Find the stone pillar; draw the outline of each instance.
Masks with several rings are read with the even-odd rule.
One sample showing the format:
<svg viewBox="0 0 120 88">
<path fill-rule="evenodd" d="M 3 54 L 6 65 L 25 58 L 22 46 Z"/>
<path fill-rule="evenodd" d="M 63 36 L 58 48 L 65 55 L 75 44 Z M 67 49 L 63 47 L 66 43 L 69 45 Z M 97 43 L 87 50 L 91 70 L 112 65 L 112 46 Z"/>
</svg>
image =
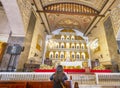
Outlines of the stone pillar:
<svg viewBox="0 0 120 88">
<path fill-rule="evenodd" d="M 108 47 L 109 52 L 111 60 L 111 63 L 113 67 L 117 65 L 118 63 L 118 57 L 117 48 L 118 50 L 117 46 L 117 42 L 115 37 L 113 28 L 111 20 L 111 18 L 109 17 L 105 20 L 104 25 L 106 36 Z M 115 71 L 115 70 L 114 69 L 114 71 Z"/>
<path fill-rule="evenodd" d="M 29 24 L 27 30 L 24 42 L 24 50 L 21 54 L 21 56 L 18 62 L 17 69 L 17 71 L 23 71 L 23 67 L 26 62 L 28 58 L 29 53 L 31 44 L 34 31 L 36 20 L 36 18 L 33 12 L 32 11 L 30 18 Z"/>
</svg>

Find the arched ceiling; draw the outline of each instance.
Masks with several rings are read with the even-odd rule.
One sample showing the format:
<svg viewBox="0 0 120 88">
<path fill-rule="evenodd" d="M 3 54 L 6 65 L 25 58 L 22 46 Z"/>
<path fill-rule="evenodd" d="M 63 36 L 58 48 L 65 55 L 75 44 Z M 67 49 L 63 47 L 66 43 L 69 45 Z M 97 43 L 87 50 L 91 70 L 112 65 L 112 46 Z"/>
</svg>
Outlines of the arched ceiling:
<svg viewBox="0 0 120 88">
<path fill-rule="evenodd" d="M 45 27 L 47 33 L 49 34 L 53 31 L 59 28 L 70 28 L 76 29 L 83 33 L 83 34 L 87 35 L 99 21 L 109 9 L 111 6 L 115 1 L 116 0 L 28 0 L 26 1 L 30 1 L 35 8 L 39 15 L 42 20 L 41 25 L 42 23 Z M 9 1 L 9 2 L 5 0 L 1 0 L 2 3 L 4 7 L 8 20 L 9 24 L 10 22 L 10 27 L 14 35 L 18 35 L 18 31 L 18 30 L 22 31 L 19 33 L 19 35 L 24 35 L 24 28 L 22 23 L 22 19 L 20 13 L 18 5 L 17 0 L 13 0 L 13 2 Z M 11 12 L 12 10 L 12 14 Z M 13 14 L 14 16 L 13 18 Z M 17 20 L 14 20 L 15 19 Z"/>
<path fill-rule="evenodd" d="M 99 11 L 100 11 L 104 4 L 105 3 L 109 0 L 41 0 L 43 4 L 43 7 L 48 5 L 56 3 L 59 3 L 64 2 L 62 3 L 66 2 L 70 3 L 68 2 L 72 3 L 76 3 L 85 5 L 93 8 Z"/>
<path fill-rule="evenodd" d="M 115 0 L 33 0 L 33 5 L 34 3 L 37 10 L 37 11 L 42 18 L 43 16 L 43 14 L 46 19 L 47 24 L 48 22 L 50 32 L 51 32 L 59 28 L 70 28 L 76 29 L 83 33 L 84 34 L 88 34 L 90 31 L 102 17 L 103 17 L 107 10 L 108 10 Z M 45 19 L 43 19 L 43 23 L 45 24 Z"/>
<path fill-rule="evenodd" d="M 86 28 L 87 28 L 93 18 L 92 16 L 88 16 L 78 15 L 70 16 L 72 15 L 60 14 L 56 14 L 48 13 L 47 15 L 49 23 L 50 23 L 50 27 L 52 30 L 53 31 L 60 28 L 70 28 L 71 30 L 71 28 L 80 30 L 80 31 L 84 33 Z"/>
</svg>

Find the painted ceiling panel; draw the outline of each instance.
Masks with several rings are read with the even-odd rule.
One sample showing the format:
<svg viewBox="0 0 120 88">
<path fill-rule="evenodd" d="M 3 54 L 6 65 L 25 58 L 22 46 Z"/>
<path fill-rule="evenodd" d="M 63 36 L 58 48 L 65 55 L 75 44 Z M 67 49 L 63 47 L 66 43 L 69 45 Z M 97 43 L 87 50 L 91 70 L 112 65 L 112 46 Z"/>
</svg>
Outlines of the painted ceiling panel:
<svg viewBox="0 0 120 88">
<path fill-rule="evenodd" d="M 43 6 L 45 6 L 56 3 L 65 2 L 70 2 L 82 4 L 93 8 L 99 11 L 100 11 L 104 4 L 105 3 L 109 0 L 41 0 L 43 4 Z"/>
<path fill-rule="evenodd" d="M 76 29 L 82 32 L 83 33 L 85 33 L 87 30 L 89 26 L 93 21 L 93 19 L 97 16 L 85 15 L 86 13 L 87 15 L 87 11 L 91 13 L 92 11 L 88 8 L 91 8 L 95 10 L 94 13 L 96 14 L 100 14 L 99 13 L 104 6 L 107 2 L 109 0 L 42 0 L 39 2 L 41 2 L 44 9 L 44 10 L 48 10 L 50 12 L 45 14 L 47 15 L 46 16 L 48 20 L 48 22 L 50 26 L 51 32 L 57 29 L 62 28 L 68 28 L 72 29 L 70 28 Z M 73 11 L 73 14 L 68 14 L 64 14 L 64 12 L 68 12 L 69 13 L 69 8 L 72 9 L 70 8 L 74 9 L 70 11 L 70 12 Z M 80 9 L 83 9 L 80 11 L 82 12 L 76 10 L 77 8 L 78 9 L 80 7 Z M 75 10 L 79 13 L 78 14 L 74 14 L 74 12 Z M 46 8 L 47 6 L 51 6 L 49 5 L 53 5 L 53 6 Z M 60 14 L 58 11 L 58 10 L 61 12 Z M 85 14 L 79 14 L 80 13 L 84 13 Z M 77 6 L 79 5 L 83 5 L 82 6 Z M 68 4 L 70 3 L 70 5 L 66 5 Z M 73 4 L 76 3 L 77 5 Z M 72 3 L 73 5 L 73 6 L 71 5 Z M 52 12 L 53 12 L 55 13 L 50 13 Z M 65 8 L 67 7 L 68 9 Z M 95 12 L 97 11 L 98 13 Z M 84 10 L 86 11 L 83 11 Z"/>
<path fill-rule="evenodd" d="M 47 18 L 47 22 L 49 26 L 50 30 L 50 32 L 52 32 L 60 28 L 66 28 L 70 29 L 68 28 L 76 29 L 84 34 L 86 34 L 86 33 L 93 24 L 97 18 L 103 17 L 105 11 L 102 10 L 104 10 L 105 6 L 107 8 L 108 7 L 109 9 L 110 3 L 109 5 L 110 0 L 33 0 L 37 3 L 35 3 L 38 9 L 37 8 L 37 12 L 41 15 L 41 14 L 45 14 L 46 18 Z M 42 10 L 41 8 L 42 6 Z M 105 9 L 106 11 L 107 9 Z"/>
<path fill-rule="evenodd" d="M 59 28 L 68 28 L 72 29 L 70 28 L 77 29 L 82 32 L 84 33 L 86 30 L 85 30 L 91 22 L 93 18 L 92 16 L 85 16 L 81 15 L 83 16 L 79 15 L 81 16 L 77 15 L 71 16 L 72 15 L 58 14 L 53 14 L 49 13 L 51 14 L 47 14 L 48 20 L 50 24 L 52 31 L 53 31 Z"/>
</svg>

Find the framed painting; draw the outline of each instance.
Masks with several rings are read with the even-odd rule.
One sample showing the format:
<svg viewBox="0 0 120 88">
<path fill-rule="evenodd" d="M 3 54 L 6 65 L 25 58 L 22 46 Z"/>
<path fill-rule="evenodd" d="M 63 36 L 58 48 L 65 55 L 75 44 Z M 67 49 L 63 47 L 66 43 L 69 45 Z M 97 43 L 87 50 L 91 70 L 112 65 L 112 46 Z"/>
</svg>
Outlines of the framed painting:
<svg viewBox="0 0 120 88">
<path fill-rule="evenodd" d="M 42 38 L 40 34 L 39 34 L 37 38 L 36 49 L 40 51 L 41 51 L 42 45 Z"/>
</svg>

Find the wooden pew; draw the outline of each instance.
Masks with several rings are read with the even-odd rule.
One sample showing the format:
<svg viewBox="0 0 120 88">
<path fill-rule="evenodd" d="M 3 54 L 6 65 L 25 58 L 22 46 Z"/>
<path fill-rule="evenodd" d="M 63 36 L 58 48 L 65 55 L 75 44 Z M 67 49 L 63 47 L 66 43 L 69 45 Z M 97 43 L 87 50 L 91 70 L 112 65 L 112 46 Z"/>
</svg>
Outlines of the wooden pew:
<svg viewBox="0 0 120 88">
<path fill-rule="evenodd" d="M 18 81 L 19 82 L 11 81 L 3 81 L 5 82 L 0 82 L 0 88 L 26 88 L 26 84 L 28 84 L 26 82 L 22 82 Z"/>
<path fill-rule="evenodd" d="M 33 82 L 35 81 L 31 82 L 28 82 L 27 84 L 27 88 L 52 88 L 53 84 L 52 82 L 48 81 L 43 81 L 35 82 L 37 81 Z"/>
<path fill-rule="evenodd" d="M 53 82 L 51 81 L 0 81 L 0 88 L 53 88 Z M 71 88 L 71 82 L 70 81 L 66 81 L 66 88 Z"/>
<path fill-rule="evenodd" d="M 34 82 L 28 82 L 27 84 L 27 88 L 53 88 L 53 82 L 51 81 L 42 81 L 36 82 L 32 81 Z M 71 88 L 71 85 L 70 81 L 66 81 L 66 88 Z"/>
</svg>

